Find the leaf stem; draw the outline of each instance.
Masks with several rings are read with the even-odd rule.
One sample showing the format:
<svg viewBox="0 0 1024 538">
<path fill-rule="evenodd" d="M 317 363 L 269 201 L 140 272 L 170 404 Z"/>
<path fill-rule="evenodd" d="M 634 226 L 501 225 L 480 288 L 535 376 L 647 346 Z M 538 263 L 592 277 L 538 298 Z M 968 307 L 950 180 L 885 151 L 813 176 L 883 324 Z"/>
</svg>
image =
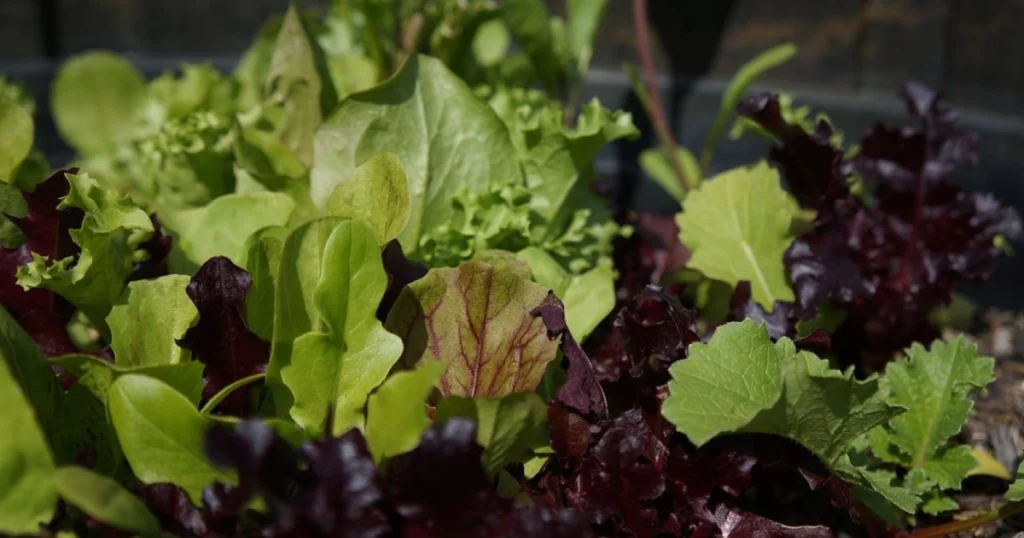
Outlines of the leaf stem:
<svg viewBox="0 0 1024 538">
<path fill-rule="evenodd" d="M 684 191 L 689 191 L 691 187 L 690 181 L 687 177 L 681 160 L 678 154 L 676 142 L 669 129 L 659 91 L 656 85 L 655 73 L 650 36 L 650 32 L 647 22 L 647 0 L 633 0 L 633 15 L 637 49 L 651 104 L 649 114 L 657 134 L 668 153 L 669 161 Z"/>
<path fill-rule="evenodd" d="M 938 538 L 961 532 L 995 522 L 1020 512 L 1024 511 L 1024 501 L 1015 501 L 1004 505 L 997 510 L 980 514 L 969 519 L 918 529 L 901 535 L 900 538 Z"/>
</svg>

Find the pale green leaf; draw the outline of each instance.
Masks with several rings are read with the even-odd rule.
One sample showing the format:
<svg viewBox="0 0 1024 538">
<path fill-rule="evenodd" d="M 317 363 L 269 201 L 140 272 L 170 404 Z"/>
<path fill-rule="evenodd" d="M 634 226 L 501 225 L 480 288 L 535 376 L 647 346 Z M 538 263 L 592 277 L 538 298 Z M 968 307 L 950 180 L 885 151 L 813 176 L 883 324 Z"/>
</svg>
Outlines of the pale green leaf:
<svg viewBox="0 0 1024 538">
<path fill-rule="evenodd" d="M 367 406 L 367 414 L 365 431 L 367 442 L 375 459 L 378 463 L 390 457 L 410 451 L 416 447 L 424 431 L 430 426 L 431 422 L 427 415 L 426 400 L 433 391 L 445 368 L 444 364 L 439 362 L 431 362 L 415 370 L 398 372 L 389 377 L 369 398 Z"/>
<path fill-rule="evenodd" d="M 612 311 L 616 304 L 613 272 L 610 268 L 602 266 L 596 267 L 581 275 L 570 275 L 549 255 L 540 248 L 530 247 L 521 251 L 517 255 L 529 265 L 534 281 L 550 289 L 561 299 L 565 309 L 566 321 L 570 331 L 578 341 L 583 341 Z"/>
<path fill-rule="evenodd" d="M 32 118 L 28 111 L 14 101 L 0 97 L 0 182 L 7 183 L 14 183 L 17 172 L 20 166 L 30 155 L 34 139 L 34 126 Z"/>
<path fill-rule="evenodd" d="M 312 331 L 318 331 L 325 325 L 313 295 L 321 282 L 325 248 L 328 238 L 347 220 L 334 217 L 330 217 L 309 222 L 293 230 L 287 237 L 279 257 L 280 261 L 276 275 L 273 335 L 270 361 L 268 366 L 266 386 L 270 389 L 274 413 L 280 418 L 287 418 L 292 405 L 292 392 L 281 382 L 281 370 L 289 365 L 293 354 L 294 341 L 301 336 Z"/>
<path fill-rule="evenodd" d="M 267 75 L 266 92 L 270 98 L 283 106 L 279 135 L 284 144 L 290 148 L 301 163 L 308 167 L 312 164 L 314 134 L 322 122 L 324 112 L 332 109 L 338 98 L 324 63 L 323 53 L 306 28 L 294 4 L 289 7 L 279 32 Z"/>
<path fill-rule="evenodd" d="M 1019 501 L 1024 500 L 1024 469 L 1019 465 L 1016 475 L 1016 479 L 1010 486 L 1004 496 L 1008 501 Z"/>
<path fill-rule="evenodd" d="M 147 484 L 169 482 L 182 487 L 194 503 L 200 501 L 202 489 L 216 481 L 235 484 L 237 479 L 232 473 L 212 467 L 204 453 L 204 437 L 210 423 L 187 398 L 168 385 L 154 378 L 136 374 L 127 374 L 116 379 L 109 389 L 108 410 L 124 454 L 137 478 Z"/>
<path fill-rule="evenodd" d="M 376 318 L 375 313 L 387 286 L 388 278 L 384 270 L 379 245 L 369 229 L 356 221 L 345 221 L 338 225 L 326 242 L 323 253 L 321 275 L 314 293 L 314 302 L 320 321 L 314 329 L 296 339 L 288 365 L 281 370 L 281 378 L 292 393 L 294 402 L 289 414 L 297 423 L 313 436 L 326 432 L 337 436 L 353 427 L 363 427 L 363 410 L 370 392 L 382 382 L 402 354 L 402 342 L 399 337 L 388 332 Z M 329 413 L 333 423 L 325 424 Z"/>
<path fill-rule="evenodd" d="M 285 227 L 276 226 L 262 229 L 250 235 L 243 247 L 244 258 L 240 265 L 246 269 L 253 281 L 245 300 L 247 325 L 250 330 L 264 340 L 271 341 L 273 337 L 273 329 L 275 305 L 275 287 L 276 277 L 284 244 L 288 231 Z"/>
<path fill-rule="evenodd" d="M 127 142 L 140 131 L 146 100 L 146 89 L 143 77 L 126 59 L 114 53 L 102 51 L 84 53 L 69 60 L 61 66 L 51 87 L 51 106 L 55 122 L 62 137 L 81 154 L 90 155 L 107 151 Z"/>
<path fill-rule="evenodd" d="M 664 403 L 661 413 L 697 446 L 701 446 L 717 435 L 743 429 L 761 412 L 772 407 L 783 393 L 783 380 L 780 374 L 781 363 L 784 358 L 781 351 L 771 343 L 765 327 L 751 320 L 719 326 L 707 344 L 695 343 L 690 346 L 688 358 L 673 364 L 669 369 L 672 379 L 668 385 L 670 394 Z"/>
<path fill-rule="evenodd" d="M 546 433 L 547 407 L 538 394 L 531 392 L 520 392 L 497 398 L 468 398 L 453 396 L 444 399 L 436 409 L 435 422 L 440 423 L 458 417 L 470 419 L 477 424 L 477 441 L 484 449 L 484 466 L 488 473 L 493 476 L 510 463 L 528 461 L 533 454 L 531 448 L 537 439 Z"/>
<path fill-rule="evenodd" d="M 53 457 L 42 430 L 37 422 L 38 413 L 34 410 L 19 384 L 14 372 L 8 363 L 13 357 L 5 357 L 7 361 L 0 361 L 0 394 L 4 395 L 4 410 L 0 415 L 0 431 L 4 432 L 5 441 L 0 444 L 0 503 L 0 532 L 15 534 L 35 534 L 39 532 L 39 526 L 49 521 L 54 514 L 57 498 L 52 479 L 54 468 Z"/>
<path fill-rule="evenodd" d="M 231 194 L 219 197 L 207 205 L 199 208 L 176 211 L 161 212 L 162 221 L 178 238 L 177 245 L 197 267 L 212 257 L 225 256 L 237 265 L 242 263 L 245 252 L 244 245 L 249 236 L 265 227 L 282 226 L 287 224 L 296 205 L 293 199 L 287 195 L 273 192 L 257 192 L 246 194 Z"/>
<path fill-rule="evenodd" d="M 593 52 L 594 39 L 600 25 L 601 20 L 607 7 L 609 0 L 570 0 L 567 4 L 568 19 L 567 32 L 567 45 L 569 53 L 576 60 L 578 77 L 582 78 L 587 72 Z"/>
<path fill-rule="evenodd" d="M 438 388 L 444 396 L 499 397 L 516 392 L 532 391 L 537 387 L 549 362 L 555 358 L 558 342 L 548 339 L 542 320 L 530 315 L 530 311 L 540 305 L 548 293 L 545 287 L 477 261 L 468 261 L 455 268 L 431 269 L 425 277 L 412 283 L 402 291 L 387 319 L 386 326 L 389 331 L 402 336 L 405 346 L 401 362 L 408 366 L 441 360 L 448 365 Z"/>
<path fill-rule="evenodd" d="M 452 197 L 464 191 L 482 192 L 494 181 L 508 181 L 522 176 L 507 128 L 488 106 L 479 100 L 465 84 L 438 60 L 423 56 L 411 56 L 394 76 L 372 89 L 349 96 L 322 126 L 316 135 L 314 164 L 311 174 L 311 199 L 320 207 L 324 206 L 337 184 L 351 175 L 355 168 L 382 151 L 389 151 L 398 157 L 407 176 L 412 207 L 409 223 L 399 237 L 405 252 L 415 258 L 421 234 L 450 221 L 455 211 L 451 204 Z"/>
<path fill-rule="evenodd" d="M 723 95 L 719 111 L 711 128 L 708 133 L 701 156 L 701 167 L 706 170 L 709 165 L 722 132 L 731 116 L 735 113 L 736 107 L 748 88 L 761 76 L 767 71 L 784 63 L 796 54 L 797 48 L 792 44 L 786 43 L 764 51 L 740 67 L 731 80 Z"/>
<path fill-rule="evenodd" d="M 160 523 L 149 511 L 144 503 L 114 480 L 79 466 L 69 466 L 57 469 L 53 478 L 56 489 L 64 500 L 80 509 L 94 519 L 117 529 L 146 536 L 152 536 L 160 534 Z"/>
<path fill-rule="evenodd" d="M 408 182 L 400 160 L 393 154 L 385 152 L 373 157 L 353 170 L 352 174 L 336 186 L 327 202 L 325 213 L 334 216 L 352 218 L 366 225 L 373 233 L 378 242 L 382 246 L 399 236 L 409 220 L 411 205 Z"/>
<path fill-rule="evenodd" d="M 113 307 L 107 318 L 107 323 L 111 330 L 111 346 L 118 366 L 124 368 L 173 364 L 188 361 L 191 353 L 177 345 L 176 340 L 181 338 L 199 314 L 185 290 L 189 283 L 189 277 L 181 275 L 168 275 L 156 279 L 136 281 L 129 284 L 121 298 Z"/>
<path fill-rule="evenodd" d="M 481 24 L 473 37 L 471 47 L 477 63 L 484 67 L 491 67 L 500 63 L 507 56 L 511 40 L 509 30 L 503 21 L 499 19 L 492 19 Z"/>
<path fill-rule="evenodd" d="M 741 281 L 750 281 L 753 299 L 770 313 L 776 301 L 794 301 L 794 295 L 787 279 L 782 257 L 794 239 L 790 229 L 795 201 L 782 189 L 778 172 L 763 161 L 752 167 L 733 169 L 711 178 L 689 193 L 677 218 L 681 230 L 680 238 L 693 255 L 687 265 L 699 271 L 709 278 L 722 281 L 734 286 Z"/>
</svg>

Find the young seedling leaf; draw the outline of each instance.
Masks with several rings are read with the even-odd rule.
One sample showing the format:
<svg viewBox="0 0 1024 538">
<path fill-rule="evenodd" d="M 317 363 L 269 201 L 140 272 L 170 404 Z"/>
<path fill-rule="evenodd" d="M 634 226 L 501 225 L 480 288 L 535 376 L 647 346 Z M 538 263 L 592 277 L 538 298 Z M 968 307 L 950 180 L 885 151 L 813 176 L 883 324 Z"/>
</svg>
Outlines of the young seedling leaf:
<svg viewBox="0 0 1024 538">
<path fill-rule="evenodd" d="M 444 371 L 445 365 L 440 362 L 430 362 L 415 370 L 398 372 L 389 377 L 369 398 L 367 406 L 366 438 L 375 460 L 379 463 L 393 456 L 410 451 L 416 447 L 423 433 L 432 424 L 426 413 L 427 400 Z"/>
<path fill-rule="evenodd" d="M 363 427 L 363 410 L 370 392 L 380 384 L 402 354 L 402 340 L 397 336 L 388 332 L 374 315 L 387 285 L 387 277 L 383 268 L 379 245 L 370 230 L 358 222 L 349 220 L 340 223 L 327 240 L 323 252 L 320 278 L 314 293 L 314 301 L 320 321 L 313 330 L 295 339 L 289 364 L 281 370 L 282 381 L 291 390 L 294 402 L 289 415 L 311 435 L 318 435 L 325 431 L 337 435 L 353 427 Z"/>
<path fill-rule="evenodd" d="M 181 363 L 189 360 L 191 354 L 176 343 L 196 319 L 198 312 L 186 293 L 189 277 L 182 275 L 169 275 L 157 279 L 137 281 L 129 284 L 121 298 L 113 307 L 107 318 L 107 323 L 111 330 L 111 346 L 118 367 L 125 369 L 146 366 L 155 366 Z"/>
<path fill-rule="evenodd" d="M 125 456 L 137 478 L 147 484 L 170 482 L 183 488 L 195 504 L 200 500 L 203 488 L 216 481 L 235 484 L 236 480 L 232 473 L 216 469 L 208 462 L 203 449 L 203 437 L 211 424 L 210 420 L 202 416 L 189 400 L 170 386 L 154 378 L 136 374 L 119 376 L 110 387 L 107 404 L 111 419 Z"/>
<path fill-rule="evenodd" d="M 392 153 L 381 153 L 373 157 L 355 169 L 350 176 L 336 186 L 327 202 L 325 213 L 330 215 L 355 219 L 370 228 L 381 247 L 398 237 L 408 222 L 412 205 L 409 194 L 409 187 L 401 161 Z"/>
<path fill-rule="evenodd" d="M 438 405 L 434 421 L 440 425 L 454 417 L 462 417 L 473 421 L 477 426 L 477 442 L 484 448 L 483 463 L 489 475 L 494 476 L 509 463 L 523 463 L 532 457 L 532 447 L 545 432 L 547 413 L 546 405 L 535 392 L 513 393 L 500 398 L 469 398 L 454 396 L 446 398 Z"/>
</svg>

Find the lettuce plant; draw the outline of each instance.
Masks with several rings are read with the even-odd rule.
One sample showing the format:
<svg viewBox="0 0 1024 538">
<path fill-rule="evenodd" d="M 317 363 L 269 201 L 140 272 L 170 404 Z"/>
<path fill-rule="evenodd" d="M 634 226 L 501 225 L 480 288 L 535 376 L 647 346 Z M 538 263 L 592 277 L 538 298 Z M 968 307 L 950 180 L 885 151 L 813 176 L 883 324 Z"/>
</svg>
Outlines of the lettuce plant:
<svg viewBox="0 0 1024 538">
<path fill-rule="evenodd" d="M 292 9 L 266 26 L 232 74 L 193 64 L 148 82 L 118 55 L 99 51 L 68 60 L 51 91 L 60 134 L 79 152 L 69 167 L 52 171 L 34 148 L 33 106 L 13 85 L 0 84 L 0 376 L 8 438 L 0 447 L 0 532 L 7 535 L 507 537 L 899 535 L 926 517 L 943 517 L 958 508 L 954 496 L 978 464 L 957 434 L 972 410 L 971 397 L 992 380 L 993 364 L 963 338 L 939 339 L 926 314 L 946 302 L 957 284 L 989 275 L 1001 245 L 1021 227 L 1015 212 L 986 195 L 965 195 L 949 179 L 955 165 L 973 161 L 973 139 L 929 90 L 910 85 L 906 96 L 919 130 L 875 126 L 857 148 L 842 148 L 843 138 L 782 97 L 758 94 L 741 102 L 737 132 L 756 132 L 776 140 L 767 161 L 727 171 L 678 192 L 682 212 L 676 217 L 645 215 L 624 224 L 594 187 L 593 159 L 605 144 L 637 134 L 628 114 L 574 101 L 604 2 L 568 2 L 568 19 L 552 17 L 539 0 L 408 3 L 337 1 L 324 19 Z M 999 512 L 909 532 L 936 537 L 1024 509 L 1019 481 Z M 754 75 L 793 54 L 783 47 L 740 74 L 722 108 L 730 112 Z M 713 149 L 729 115 L 724 114 L 709 138 Z M 862 360 L 885 352 L 888 365 Z"/>
</svg>

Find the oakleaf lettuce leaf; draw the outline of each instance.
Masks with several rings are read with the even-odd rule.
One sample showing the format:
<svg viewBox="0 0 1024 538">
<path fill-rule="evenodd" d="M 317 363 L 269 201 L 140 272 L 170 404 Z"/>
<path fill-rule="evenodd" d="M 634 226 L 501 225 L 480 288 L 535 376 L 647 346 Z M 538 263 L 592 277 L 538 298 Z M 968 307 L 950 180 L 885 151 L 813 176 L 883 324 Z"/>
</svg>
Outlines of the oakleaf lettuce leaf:
<svg viewBox="0 0 1024 538">
<path fill-rule="evenodd" d="M 402 365 L 413 366 L 440 360 L 448 365 L 438 386 L 444 396 L 499 397 L 518 392 L 532 391 L 537 387 L 549 362 L 556 358 L 557 342 L 548 339 L 543 321 L 530 315 L 531 311 L 545 300 L 548 290 L 542 286 L 482 262 L 468 261 L 455 268 L 431 269 L 424 278 L 411 283 L 402 292 L 387 318 L 386 326 L 389 331 L 402 337 L 405 346 L 401 360 Z"/>
</svg>

